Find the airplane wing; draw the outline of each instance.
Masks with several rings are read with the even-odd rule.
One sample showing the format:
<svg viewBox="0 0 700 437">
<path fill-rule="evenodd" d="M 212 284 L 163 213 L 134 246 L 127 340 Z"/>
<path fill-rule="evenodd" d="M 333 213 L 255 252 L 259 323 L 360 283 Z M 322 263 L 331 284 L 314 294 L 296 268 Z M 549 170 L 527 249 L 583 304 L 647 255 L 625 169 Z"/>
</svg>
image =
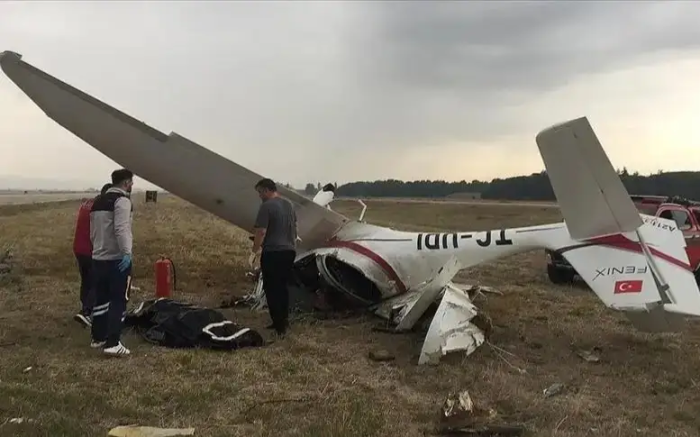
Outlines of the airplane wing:
<svg viewBox="0 0 700 437">
<path fill-rule="evenodd" d="M 0 67 L 11 80 L 54 121 L 120 165 L 133 171 L 136 175 L 251 233 L 260 202 L 253 185 L 264 177 L 245 168 L 173 132 L 167 135 L 139 121 L 21 60 L 21 55 L 10 51 L 0 52 Z M 279 186 L 279 192 L 296 206 L 301 250 L 313 249 L 334 235 L 343 224 L 349 221 L 345 216 L 316 204 L 310 199 L 292 190 Z"/>
</svg>

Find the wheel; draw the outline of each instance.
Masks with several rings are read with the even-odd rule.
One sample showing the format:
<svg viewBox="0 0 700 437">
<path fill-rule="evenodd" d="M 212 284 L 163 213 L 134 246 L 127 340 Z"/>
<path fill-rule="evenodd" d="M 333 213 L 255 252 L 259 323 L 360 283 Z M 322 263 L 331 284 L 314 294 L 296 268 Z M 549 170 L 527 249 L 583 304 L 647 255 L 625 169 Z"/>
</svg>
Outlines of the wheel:
<svg viewBox="0 0 700 437">
<path fill-rule="evenodd" d="M 573 269 L 569 269 L 559 268 L 552 264 L 547 264 L 547 275 L 551 282 L 555 284 L 559 284 L 572 283 L 574 279 L 575 273 Z"/>
</svg>

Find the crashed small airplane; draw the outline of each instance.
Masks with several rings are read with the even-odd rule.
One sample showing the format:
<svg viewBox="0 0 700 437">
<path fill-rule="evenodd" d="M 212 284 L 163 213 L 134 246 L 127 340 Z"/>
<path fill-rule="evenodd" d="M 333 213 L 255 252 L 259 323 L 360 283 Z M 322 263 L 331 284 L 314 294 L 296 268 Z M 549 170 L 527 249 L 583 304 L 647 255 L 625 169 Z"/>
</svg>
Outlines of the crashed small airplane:
<svg viewBox="0 0 700 437">
<path fill-rule="evenodd" d="M 334 197 L 332 188 L 321 190 L 314 200 L 281 186 L 280 193 L 295 205 L 298 218 L 300 243 L 296 264 L 296 281 L 314 294 L 321 288 L 333 306 L 373 311 L 390 322 L 396 331 L 410 331 L 431 307 L 437 306 L 422 346 L 419 363 L 437 362 L 442 355 L 452 351 L 464 351 L 468 354 L 484 342 L 484 333 L 474 318 L 478 314 L 466 291 L 452 281 L 457 271 L 504 256 L 540 248 L 558 251 L 569 261 L 607 307 L 624 312 L 637 328 L 648 332 L 677 331 L 687 315 L 700 316 L 700 293 L 685 251 L 685 240 L 671 220 L 639 214 L 585 116 L 545 129 L 535 138 L 565 222 L 528 227 L 471 232 L 417 233 L 386 228 L 351 219 L 328 207 Z M 173 132 L 166 135 L 23 61 L 18 53 L 7 51 L 0 54 L 1 69 L 51 119 L 117 163 L 158 186 L 251 233 L 259 201 L 253 186 L 263 177 Z M 249 298 L 264 304 L 262 283 Z M 597 278 L 596 271 L 608 266 L 616 273 Z"/>
</svg>

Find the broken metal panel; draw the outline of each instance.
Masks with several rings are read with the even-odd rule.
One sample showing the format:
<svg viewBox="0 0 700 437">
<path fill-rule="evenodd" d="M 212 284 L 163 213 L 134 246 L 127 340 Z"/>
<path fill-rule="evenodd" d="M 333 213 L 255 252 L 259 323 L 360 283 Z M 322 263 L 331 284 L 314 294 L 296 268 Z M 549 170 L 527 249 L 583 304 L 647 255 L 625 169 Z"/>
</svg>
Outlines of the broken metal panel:
<svg viewBox="0 0 700 437">
<path fill-rule="evenodd" d="M 440 288 L 434 287 L 430 290 L 425 287 L 437 284 L 443 279 L 438 277 L 435 281 L 425 285 L 421 290 L 410 291 L 402 295 L 387 299 L 376 305 L 358 305 L 354 309 L 366 308 L 382 319 L 386 320 L 395 326 L 397 331 L 411 329 L 429 307 L 438 301 L 440 302 L 426 335 L 418 364 L 435 363 L 448 352 L 465 351 L 468 356 L 485 341 L 485 333 L 471 321 L 479 312 L 470 300 L 469 292 L 479 291 L 480 287 L 448 282 L 446 286 Z M 327 283 L 332 286 L 324 289 L 298 288 L 290 289 L 290 304 L 301 299 L 298 295 L 303 294 L 314 297 L 318 294 L 325 294 L 336 302 L 344 302 L 337 299 L 332 299 L 333 295 L 345 295 L 353 291 L 348 288 L 349 284 L 332 280 Z M 243 299 L 254 309 L 263 310 L 266 306 L 266 300 L 261 276 L 259 276 L 254 290 Z M 337 249 L 323 249 L 321 254 L 315 256 L 314 264 L 320 267 L 317 274 L 330 276 L 323 263 L 323 259 L 340 253 Z M 453 270 L 459 268 L 454 261 L 453 264 L 445 267 L 440 273 L 447 278 L 454 274 Z M 409 328 L 402 328 L 401 322 L 405 322 L 408 315 L 413 321 Z M 421 311 L 416 310 L 416 305 L 421 305 Z M 485 291 L 492 291 L 486 287 Z"/>
<path fill-rule="evenodd" d="M 408 308 L 412 307 L 422 294 L 416 290 L 384 301 L 374 308 L 374 314 L 389 321 L 394 324 L 398 324 Z"/>
<path fill-rule="evenodd" d="M 266 296 L 264 291 L 263 284 L 262 275 L 258 275 L 258 278 L 255 283 L 255 286 L 252 292 L 247 295 L 243 297 L 242 302 L 248 302 L 253 310 L 262 310 L 267 308 Z"/>
<path fill-rule="evenodd" d="M 411 329 L 424 313 L 427 309 L 437 298 L 444 288 L 457 273 L 461 267 L 456 258 L 452 256 L 425 285 L 420 290 L 422 293 L 420 299 L 415 302 L 404 314 L 397 327 L 398 330 L 406 330 Z"/>
<path fill-rule="evenodd" d="M 424 341 L 418 364 L 436 364 L 443 355 L 455 351 L 465 351 L 466 355 L 473 353 L 485 340 L 485 336 L 482 330 L 470 322 L 477 314 L 477 310 L 465 292 L 450 284 L 444 289 L 443 297 L 431 323 Z"/>
<path fill-rule="evenodd" d="M 395 289 L 396 285 L 387 275 L 385 271 L 371 259 L 365 256 L 359 254 L 350 249 L 342 247 L 336 247 L 332 248 L 327 248 L 316 250 L 317 258 L 322 257 L 324 258 L 329 256 L 349 265 L 357 270 L 380 290 L 383 296 L 391 295 L 396 293 Z"/>
</svg>

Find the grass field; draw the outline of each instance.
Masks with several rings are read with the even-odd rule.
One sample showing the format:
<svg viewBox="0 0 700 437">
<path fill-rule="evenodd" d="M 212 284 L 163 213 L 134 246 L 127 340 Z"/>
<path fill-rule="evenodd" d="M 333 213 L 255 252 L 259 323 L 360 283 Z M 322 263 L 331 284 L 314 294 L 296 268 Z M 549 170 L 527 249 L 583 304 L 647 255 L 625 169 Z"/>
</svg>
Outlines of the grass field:
<svg viewBox="0 0 700 437">
<path fill-rule="evenodd" d="M 294 324 L 292 335 L 267 347 L 227 353 L 157 348 L 130 334 L 123 339 L 134 355 L 122 360 L 107 359 L 89 348 L 89 334 L 71 319 L 78 308 L 78 273 L 71 251 L 76 200 L 49 204 L 0 206 L 0 246 L 13 247 L 15 269 L 0 279 L 0 436 L 105 436 L 111 427 L 130 424 L 196 428 L 196 436 L 346 436 L 371 437 L 431 435 L 443 401 L 450 391 L 468 390 L 477 403 L 496 410 L 503 421 L 525 423 L 533 436 L 697 436 L 700 432 L 700 364 L 698 324 L 691 325 L 683 334 L 657 337 L 636 333 L 624 317 L 606 309 L 585 287 L 558 287 L 547 282 L 543 252 L 515 256 L 460 273 L 459 281 L 492 286 L 505 294 L 477 299 L 476 304 L 495 322 L 491 339 L 470 356 L 452 355 L 435 368 L 415 365 L 424 334 L 395 335 L 371 331 L 377 320 L 371 317 Z M 211 307 L 234 295 L 242 295 L 253 285 L 244 276 L 249 245 L 246 233 L 180 200 L 163 195 L 156 207 L 135 198 L 135 284 L 143 290 L 133 295 L 131 304 L 153 295 L 153 263 L 161 253 L 172 257 L 178 269 L 178 298 Z M 367 221 L 404 229 L 477 230 L 560 221 L 557 208 L 388 202 L 368 201 Z M 267 315 L 240 310 L 222 310 L 232 319 L 261 330 L 268 322 Z M 378 363 L 367 359 L 369 351 L 383 348 L 397 356 L 393 363 Z M 577 351 L 599 347 L 600 362 L 592 363 L 579 358 Z M 545 397 L 542 391 L 556 382 L 566 386 L 558 396 Z M 349 204 L 340 209 L 354 217 L 358 210 Z M 7 420 L 20 417 L 34 421 L 15 425 Z"/>
</svg>

